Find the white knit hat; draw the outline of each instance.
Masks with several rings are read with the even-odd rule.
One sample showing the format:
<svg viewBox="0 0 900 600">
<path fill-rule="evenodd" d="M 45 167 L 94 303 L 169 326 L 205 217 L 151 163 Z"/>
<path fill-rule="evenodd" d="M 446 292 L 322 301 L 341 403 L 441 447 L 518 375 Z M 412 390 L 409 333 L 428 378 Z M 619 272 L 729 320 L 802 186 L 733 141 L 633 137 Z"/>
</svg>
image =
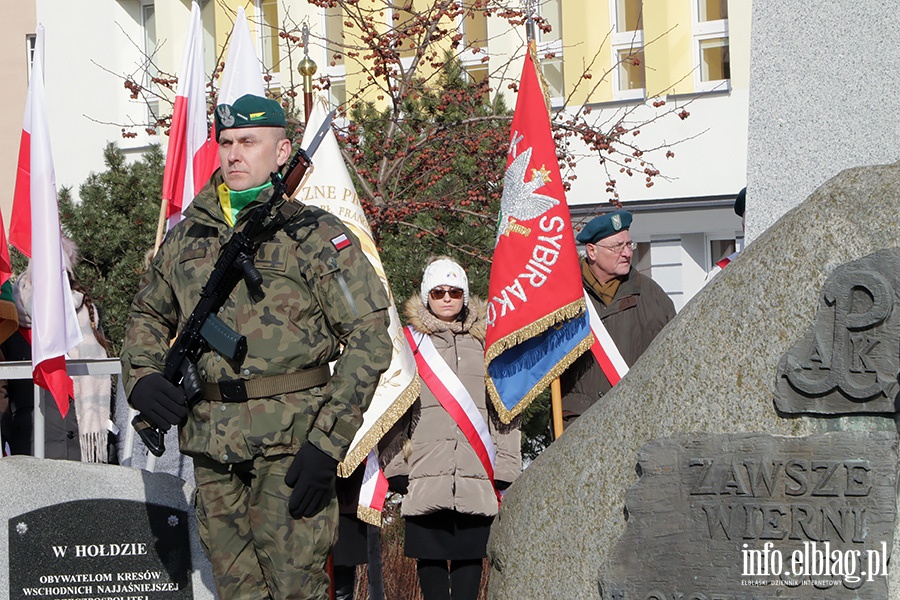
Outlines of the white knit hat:
<svg viewBox="0 0 900 600">
<path fill-rule="evenodd" d="M 424 272 L 420 290 L 421 292 L 421 299 L 424 305 L 428 306 L 428 295 L 430 291 L 443 285 L 462 289 L 464 293 L 464 305 L 467 306 L 469 297 L 468 282 L 465 270 L 457 263 L 451 259 L 447 258 L 439 258 L 428 265 Z"/>
</svg>

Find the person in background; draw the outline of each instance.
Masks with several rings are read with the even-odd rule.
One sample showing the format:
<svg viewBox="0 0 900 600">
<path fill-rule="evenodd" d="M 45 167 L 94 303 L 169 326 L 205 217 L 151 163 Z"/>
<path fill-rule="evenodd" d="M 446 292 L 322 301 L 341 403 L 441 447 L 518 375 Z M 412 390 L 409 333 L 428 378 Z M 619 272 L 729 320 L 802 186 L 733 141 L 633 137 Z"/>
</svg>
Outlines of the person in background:
<svg viewBox="0 0 900 600">
<path fill-rule="evenodd" d="M 474 600 L 478 595 L 490 526 L 498 511 L 498 491 L 508 487 L 521 472 L 520 432 L 516 425 L 502 426 L 486 395 L 484 362 L 485 304 L 470 295 L 466 273 L 458 263 L 446 256 L 430 261 L 424 272 L 419 294 L 412 297 L 404 304 L 409 325 L 406 332 L 411 342 L 422 384 L 419 398 L 412 408 L 410 441 L 385 470 L 392 492 L 405 493 L 401 512 L 405 519 L 405 555 L 416 559 L 418 576 L 424 599 Z M 494 450 L 493 479 L 461 427 L 459 411 L 447 412 L 455 405 L 471 407 L 476 430 L 483 432 L 476 442 Z"/>
<path fill-rule="evenodd" d="M 44 456 L 48 458 L 100 463 L 110 462 L 110 441 L 112 381 L 109 375 L 99 376 L 73 376 L 74 398 L 70 398 L 70 409 L 64 419 L 53 401 L 44 402 L 45 441 Z M 75 277 L 74 272 L 81 259 L 77 246 L 73 240 L 63 237 L 62 242 L 65 267 L 68 274 L 78 322 L 82 335 L 82 342 L 67 354 L 69 359 L 108 358 L 109 343 L 103 334 L 100 311 Z M 34 396 L 32 379 L 9 380 L 8 386 L 12 415 L 10 446 L 13 454 L 32 454 Z M 13 290 L 20 328 L 0 345 L 5 359 L 14 361 L 31 360 L 31 345 L 30 340 L 32 300 L 31 269 L 30 263 L 25 272 L 16 278 Z"/>
<path fill-rule="evenodd" d="M 575 238 L 585 246 L 585 255 L 581 260 L 582 283 L 593 307 L 609 334 L 619 353 L 629 368 L 635 363 L 662 329 L 675 315 L 674 304 L 658 284 L 637 271 L 632 263 L 635 246 L 629 231 L 633 218 L 629 211 L 617 210 L 592 219 Z M 561 375 L 562 406 L 564 426 L 568 425 L 612 389 L 611 383 L 599 365 L 592 352 L 585 352 Z"/>
</svg>

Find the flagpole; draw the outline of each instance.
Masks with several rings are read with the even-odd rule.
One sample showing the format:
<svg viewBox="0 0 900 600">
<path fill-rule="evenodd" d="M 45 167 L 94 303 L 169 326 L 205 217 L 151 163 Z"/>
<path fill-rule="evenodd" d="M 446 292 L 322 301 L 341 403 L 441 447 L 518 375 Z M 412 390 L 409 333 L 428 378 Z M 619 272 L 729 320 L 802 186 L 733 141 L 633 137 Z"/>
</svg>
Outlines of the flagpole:
<svg viewBox="0 0 900 600">
<path fill-rule="evenodd" d="M 155 256 L 162 242 L 165 232 L 167 219 L 166 216 L 168 206 L 168 202 L 165 198 L 161 198 L 160 211 L 158 219 L 158 223 L 155 240 L 153 251 L 153 256 Z"/>
<path fill-rule="evenodd" d="M 317 64 L 308 56 L 309 40 L 309 30 L 308 26 L 305 22 L 302 27 L 302 38 L 304 50 L 304 57 L 298 65 L 298 71 L 303 77 L 304 116 L 305 122 L 308 122 L 311 114 L 313 105 L 312 82 L 312 77 L 315 73 L 317 69 Z"/>
</svg>

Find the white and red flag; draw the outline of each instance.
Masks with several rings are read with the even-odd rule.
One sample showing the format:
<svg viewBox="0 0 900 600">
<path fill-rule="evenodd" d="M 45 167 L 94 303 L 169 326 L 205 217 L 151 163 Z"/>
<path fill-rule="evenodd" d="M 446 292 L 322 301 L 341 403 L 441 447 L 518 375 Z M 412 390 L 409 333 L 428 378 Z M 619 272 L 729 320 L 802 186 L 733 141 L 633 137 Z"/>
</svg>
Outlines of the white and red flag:
<svg viewBox="0 0 900 600">
<path fill-rule="evenodd" d="M 166 217 L 169 229 L 180 221 L 182 212 L 190 203 L 216 168 L 217 155 L 215 142 L 209 138 L 204 66 L 203 31 L 199 5 L 192 3 L 191 20 L 187 35 L 173 112 L 163 180 L 163 199 L 167 201 Z"/>
<path fill-rule="evenodd" d="M 69 398 L 74 395 L 72 379 L 66 374 L 65 353 L 82 342 L 68 278 L 64 263 L 55 179 L 46 109 L 43 66 L 44 29 L 38 25 L 21 142 L 9 241 L 31 259 L 33 295 L 31 344 L 34 382 L 50 392 L 64 417 L 69 410 Z"/>
<path fill-rule="evenodd" d="M 579 263 L 545 97 L 537 75 L 533 58 L 529 51 L 525 58 L 512 125 L 496 243 L 490 276 L 485 358 L 488 392 L 502 421 L 507 423 L 521 412 L 593 342 L 586 313 Z"/>
<path fill-rule="evenodd" d="M 629 368 L 598 314 L 592 302 L 585 291 L 585 298 L 591 331 L 594 336 L 594 341 L 591 347 L 592 354 L 611 385 L 615 386 L 628 372 Z"/>
</svg>

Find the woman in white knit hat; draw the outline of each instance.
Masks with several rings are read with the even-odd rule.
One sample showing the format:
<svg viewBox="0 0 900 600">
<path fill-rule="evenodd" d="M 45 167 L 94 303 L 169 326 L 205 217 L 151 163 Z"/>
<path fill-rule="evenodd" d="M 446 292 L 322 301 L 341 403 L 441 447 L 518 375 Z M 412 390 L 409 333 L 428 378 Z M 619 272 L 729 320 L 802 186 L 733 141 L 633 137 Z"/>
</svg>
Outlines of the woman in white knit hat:
<svg viewBox="0 0 900 600">
<path fill-rule="evenodd" d="M 419 401 L 413 406 L 412 429 L 407 447 L 385 469 L 392 490 L 403 493 L 402 513 L 405 518 L 405 555 L 417 559 L 417 570 L 424 599 L 474 600 L 478 594 L 490 525 L 498 512 L 499 492 L 509 486 L 521 470 L 520 435 L 517 427 L 502 427 L 487 399 L 484 378 L 485 304 L 470 295 L 465 270 L 449 257 L 441 257 L 431 261 L 424 271 L 420 292 L 404 304 L 409 325 L 405 332 L 414 350 L 421 384 Z"/>
</svg>

